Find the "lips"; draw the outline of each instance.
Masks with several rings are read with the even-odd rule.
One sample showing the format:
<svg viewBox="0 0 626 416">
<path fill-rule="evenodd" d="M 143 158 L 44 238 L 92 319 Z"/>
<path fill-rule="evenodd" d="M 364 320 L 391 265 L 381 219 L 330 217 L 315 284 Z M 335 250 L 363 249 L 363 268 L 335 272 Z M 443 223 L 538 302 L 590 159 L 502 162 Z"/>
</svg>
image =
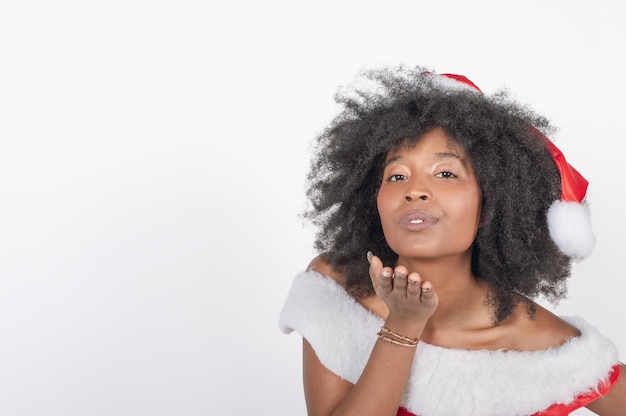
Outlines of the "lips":
<svg viewBox="0 0 626 416">
<path fill-rule="evenodd" d="M 406 230 L 411 231 L 421 231 L 431 227 L 438 222 L 438 218 L 429 213 L 425 211 L 410 211 L 403 215 L 399 222 L 400 227 Z"/>
</svg>

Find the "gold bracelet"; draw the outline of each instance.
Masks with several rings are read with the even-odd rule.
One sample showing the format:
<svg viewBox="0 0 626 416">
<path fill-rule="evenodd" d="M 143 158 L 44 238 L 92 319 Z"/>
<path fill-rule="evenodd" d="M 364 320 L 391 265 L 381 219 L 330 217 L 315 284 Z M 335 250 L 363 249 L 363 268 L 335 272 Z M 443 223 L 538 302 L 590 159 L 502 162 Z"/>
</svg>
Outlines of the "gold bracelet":
<svg viewBox="0 0 626 416">
<path fill-rule="evenodd" d="M 388 337 L 381 333 L 378 333 L 378 338 L 383 341 L 397 345 L 403 346 L 406 347 L 415 348 L 417 345 L 417 343 L 414 344 L 395 340 L 395 339 Z"/>
<path fill-rule="evenodd" d="M 418 339 L 412 339 L 401 335 L 383 326 L 377 334 L 378 338 L 383 341 L 397 345 L 408 347 L 416 347 L 418 343 Z"/>
<path fill-rule="evenodd" d="M 399 334 L 399 333 L 392 331 L 386 327 L 382 325 L 380 332 L 386 335 L 396 339 L 399 340 L 409 343 L 413 344 L 417 344 L 419 339 L 417 338 L 413 339 Z"/>
</svg>

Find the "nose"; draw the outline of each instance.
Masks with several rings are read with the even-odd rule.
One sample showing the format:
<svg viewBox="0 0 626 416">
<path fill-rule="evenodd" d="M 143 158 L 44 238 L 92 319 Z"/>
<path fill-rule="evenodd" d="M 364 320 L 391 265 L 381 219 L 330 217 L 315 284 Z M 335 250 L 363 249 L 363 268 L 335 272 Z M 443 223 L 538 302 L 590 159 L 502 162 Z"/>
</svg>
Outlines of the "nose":
<svg viewBox="0 0 626 416">
<path fill-rule="evenodd" d="M 417 183 L 417 181 L 412 181 L 412 182 L 406 191 L 405 196 L 405 200 L 408 202 L 417 201 L 415 200 L 427 201 L 431 199 L 432 195 L 423 182 Z"/>
<path fill-rule="evenodd" d="M 416 197 L 412 195 L 406 195 L 405 198 L 407 202 L 411 202 L 415 199 L 424 200 L 422 201 L 426 201 L 430 198 L 425 194 L 423 194 Z"/>
</svg>

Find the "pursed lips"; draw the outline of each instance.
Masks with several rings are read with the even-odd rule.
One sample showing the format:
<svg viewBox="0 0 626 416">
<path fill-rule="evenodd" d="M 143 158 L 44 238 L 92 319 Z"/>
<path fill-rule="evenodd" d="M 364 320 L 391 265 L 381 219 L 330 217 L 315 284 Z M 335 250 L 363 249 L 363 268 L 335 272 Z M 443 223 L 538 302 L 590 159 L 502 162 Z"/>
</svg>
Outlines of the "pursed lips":
<svg viewBox="0 0 626 416">
<path fill-rule="evenodd" d="M 406 230 L 413 231 L 421 231 L 432 226 L 438 222 L 438 218 L 429 213 L 425 211 L 417 210 L 419 211 L 410 211 L 404 214 L 401 218 L 399 223 L 400 227 Z"/>
</svg>

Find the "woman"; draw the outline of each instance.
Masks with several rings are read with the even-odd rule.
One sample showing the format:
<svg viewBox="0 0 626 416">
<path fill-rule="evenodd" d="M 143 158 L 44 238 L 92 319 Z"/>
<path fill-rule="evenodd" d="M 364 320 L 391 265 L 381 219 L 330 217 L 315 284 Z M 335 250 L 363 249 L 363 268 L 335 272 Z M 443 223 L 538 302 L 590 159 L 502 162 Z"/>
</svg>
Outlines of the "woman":
<svg viewBox="0 0 626 416">
<path fill-rule="evenodd" d="M 422 68 L 369 71 L 363 77 L 373 88 L 355 87 L 337 97 L 344 109 L 319 138 L 309 180 L 310 209 L 306 215 L 320 228 L 315 245 L 321 253 L 295 281 L 280 316 L 280 327 L 286 334 L 296 329 L 303 337 L 303 367 L 305 396 L 309 415 L 563 415 L 583 406 L 601 415 L 626 415 L 626 382 L 618 376 L 623 369 L 614 344 L 579 317 L 558 317 L 531 300 L 541 295 L 553 300 L 564 298 L 572 260 L 588 256 L 594 244 L 584 199 L 587 181 L 567 163 L 558 149 L 543 135 L 551 130 L 548 121 L 510 100 L 504 92 L 487 98 L 468 78 L 449 74 L 437 75 Z"/>
</svg>

